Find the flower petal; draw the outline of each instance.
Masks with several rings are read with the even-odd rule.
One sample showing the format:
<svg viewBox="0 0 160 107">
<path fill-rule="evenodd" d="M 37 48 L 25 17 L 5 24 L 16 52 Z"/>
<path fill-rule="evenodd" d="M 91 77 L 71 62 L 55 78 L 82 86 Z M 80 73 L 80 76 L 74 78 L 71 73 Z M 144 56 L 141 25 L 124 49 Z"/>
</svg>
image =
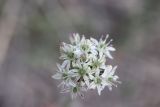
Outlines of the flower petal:
<svg viewBox="0 0 160 107">
<path fill-rule="evenodd" d="M 52 76 L 52 78 L 57 79 L 61 79 L 62 77 L 63 76 L 59 73 L 56 73 L 56 74 Z"/>
</svg>

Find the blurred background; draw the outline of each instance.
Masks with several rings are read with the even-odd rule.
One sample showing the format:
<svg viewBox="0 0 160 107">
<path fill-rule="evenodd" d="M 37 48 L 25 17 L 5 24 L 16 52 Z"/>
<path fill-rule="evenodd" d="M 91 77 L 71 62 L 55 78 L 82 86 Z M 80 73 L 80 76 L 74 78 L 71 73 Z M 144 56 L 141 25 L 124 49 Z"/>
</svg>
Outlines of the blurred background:
<svg viewBox="0 0 160 107">
<path fill-rule="evenodd" d="M 0 0 L 0 107 L 160 107 L 160 27 L 160 0 Z M 110 38 L 114 39 L 113 43 L 117 50 L 113 55 L 115 60 L 110 60 L 109 63 L 115 65 L 119 65 L 116 74 L 119 75 L 122 84 L 115 88 L 110 92 L 106 87 L 101 96 L 98 96 L 97 91 L 89 91 L 85 96 L 84 100 L 78 98 L 72 101 L 69 94 L 61 94 L 58 87 L 59 81 L 54 80 L 50 77 L 56 72 L 56 62 L 60 62 L 59 57 L 59 47 L 61 42 L 69 42 L 69 36 L 74 32 L 86 35 L 87 38 L 92 37 L 99 39 L 101 35 L 110 34 Z"/>
</svg>

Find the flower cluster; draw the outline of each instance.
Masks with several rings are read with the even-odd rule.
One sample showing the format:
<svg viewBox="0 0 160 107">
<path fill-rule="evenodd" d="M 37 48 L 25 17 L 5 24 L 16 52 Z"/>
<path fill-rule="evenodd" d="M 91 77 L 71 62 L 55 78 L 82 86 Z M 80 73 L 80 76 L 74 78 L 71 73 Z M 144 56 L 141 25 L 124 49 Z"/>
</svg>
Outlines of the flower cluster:
<svg viewBox="0 0 160 107">
<path fill-rule="evenodd" d="M 117 81 L 118 77 L 118 76 L 114 74 L 117 67 L 118 66 L 113 67 L 110 65 L 106 65 L 106 58 L 108 58 L 113 59 L 113 58 L 110 52 L 115 51 L 115 49 L 111 44 L 111 40 L 107 42 L 108 36 L 108 34 L 103 40 L 103 36 L 98 42 L 95 38 L 86 39 L 84 35 L 80 36 L 77 32 L 70 37 L 71 44 L 64 43 L 63 42 L 60 48 L 61 55 L 60 58 L 64 61 L 61 65 L 57 63 L 58 70 L 56 74 L 52 76 L 55 79 L 61 79 L 62 81 L 59 86 L 63 87 L 62 88 L 62 92 L 71 92 L 72 97 L 76 97 L 78 95 L 83 96 L 83 94 L 82 93 L 88 90 L 93 89 L 97 89 L 99 95 L 100 95 L 102 90 L 107 86 L 110 90 L 112 90 L 112 86 L 117 86 L 116 84 L 121 82 Z"/>
</svg>

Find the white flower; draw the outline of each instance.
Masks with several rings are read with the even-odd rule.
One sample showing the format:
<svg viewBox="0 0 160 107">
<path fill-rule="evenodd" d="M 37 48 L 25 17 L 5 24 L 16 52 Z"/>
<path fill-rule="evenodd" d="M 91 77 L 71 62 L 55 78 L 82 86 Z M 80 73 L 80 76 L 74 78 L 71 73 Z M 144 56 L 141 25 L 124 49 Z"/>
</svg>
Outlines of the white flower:
<svg viewBox="0 0 160 107">
<path fill-rule="evenodd" d="M 70 92 L 72 99 L 77 98 L 75 97 L 80 96 L 82 98 L 84 98 L 84 93 L 82 93 L 87 91 L 85 88 L 77 86 L 72 86 L 74 87 L 70 86 L 72 87 L 67 87 L 62 90 L 61 93 L 66 93 Z"/>
<path fill-rule="evenodd" d="M 103 74 L 102 75 L 102 76 L 105 80 L 106 86 L 110 89 L 108 90 L 112 90 L 112 85 L 116 87 L 118 86 L 115 84 L 120 83 L 122 82 L 116 80 L 119 78 L 118 76 L 114 74 L 116 69 L 117 69 L 117 66 L 113 67 L 110 65 L 108 65 L 105 70 Z"/>
<path fill-rule="evenodd" d="M 88 78 L 90 71 L 91 73 L 91 69 L 87 64 L 83 63 L 77 63 L 77 65 L 74 65 L 76 66 L 74 67 L 79 69 L 75 69 L 75 75 L 77 75 L 76 77 L 77 83 L 78 81 L 81 87 L 83 85 L 84 87 L 84 85 L 89 86 L 89 76 Z"/>
<path fill-rule="evenodd" d="M 98 52 L 95 50 L 96 48 L 92 43 L 90 40 L 85 38 L 84 35 L 83 35 L 81 40 L 79 44 L 79 47 L 81 51 L 85 53 L 90 53 L 95 54 Z"/>
<path fill-rule="evenodd" d="M 93 89 L 97 88 L 99 96 L 100 94 L 101 96 L 101 91 L 104 89 L 106 84 L 105 83 L 104 79 L 101 77 L 100 72 L 101 71 L 96 71 L 95 76 L 96 77 L 92 77 L 92 81 L 93 80 L 90 84 L 90 87 L 88 88 Z"/>
<path fill-rule="evenodd" d="M 62 43 L 62 47 L 61 45 L 60 50 L 61 54 L 60 59 L 68 60 L 71 61 L 69 60 L 74 60 L 76 56 L 75 57 L 74 49 L 75 51 L 74 46 L 70 45 L 71 44 Z"/>
<path fill-rule="evenodd" d="M 55 79 L 59 79 L 63 80 L 60 85 L 64 86 L 62 87 L 69 86 L 70 85 L 75 86 L 75 84 L 71 79 L 71 78 L 76 76 L 75 74 L 74 76 L 74 71 L 73 70 L 69 70 L 69 66 L 70 66 L 68 62 L 66 61 L 64 61 L 62 65 L 57 64 L 58 70 L 56 74 L 51 77 Z"/>
<path fill-rule="evenodd" d="M 97 40 L 93 38 L 91 38 L 92 43 L 96 46 L 97 46 L 97 50 L 98 50 L 101 57 L 103 54 L 107 56 L 108 58 L 113 59 L 112 55 L 110 53 L 111 51 L 115 51 L 115 48 L 111 46 L 113 45 L 110 45 L 110 44 L 112 40 L 110 40 L 107 44 L 106 42 L 109 36 L 110 35 L 106 35 L 105 39 L 103 41 L 102 37 L 99 41 L 99 43 Z"/>
<path fill-rule="evenodd" d="M 71 44 L 62 43 L 60 50 L 61 55 L 60 57 L 63 61 L 62 65 L 58 64 L 57 63 L 58 70 L 56 74 L 52 76 L 54 79 L 58 79 L 62 80 L 62 81 L 59 86 L 61 86 L 62 90 L 61 92 L 70 92 L 72 97 L 73 98 L 74 98 L 78 95 L 79 96 L 83 96 L 83 94 L 82 93 L 87 91 L 91 89 L 97 89 L 99 95 L 100 95 L 102 90 L 107 86 L 111 91 L 112 87 L 113 86 L 117 86 L 117 83 L 121 83 L 118 80 L 117 82 L 118 76 L 114 74 L 117 67 L 113 67 L 110 65 L 106 65 L 106 58 L 108 58 L 113 59 L 113 58 L 110 52 L 115 50 L 115 49 L 111 44 L 111 39 L 107 44 L 108 34 L 103 41 L 102 37 L 98 42 L 95 38 L 86 39 L 84 35 L 83 34 L 82 39 L 78 33 L 74 33 L 70 38 Z"/>
<path fill-rule="evenodd" d="M 90 64 L 92 69 L 101 69 L 105 68 L 106 64 L 105 66 L 106 59 L 104 55 L 103 56 L 99 56 L 97 59 L 97 57 L 95 58 L 94 56 L 90 62 L 92 64 Z"/>
</svg>

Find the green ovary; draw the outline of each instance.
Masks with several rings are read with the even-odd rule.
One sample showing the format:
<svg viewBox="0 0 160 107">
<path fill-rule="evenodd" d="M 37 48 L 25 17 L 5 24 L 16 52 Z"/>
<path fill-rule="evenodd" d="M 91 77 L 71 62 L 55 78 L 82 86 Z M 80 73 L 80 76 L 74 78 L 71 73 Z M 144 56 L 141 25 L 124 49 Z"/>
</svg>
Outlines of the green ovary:
<svg viewBox="0 0 160 107">
<path fill-rule="evenodd" d="M 82 68 L 78 70 L 78 73 L 82 76 L 86 74 L 86 71 Z"/>
</svg>

